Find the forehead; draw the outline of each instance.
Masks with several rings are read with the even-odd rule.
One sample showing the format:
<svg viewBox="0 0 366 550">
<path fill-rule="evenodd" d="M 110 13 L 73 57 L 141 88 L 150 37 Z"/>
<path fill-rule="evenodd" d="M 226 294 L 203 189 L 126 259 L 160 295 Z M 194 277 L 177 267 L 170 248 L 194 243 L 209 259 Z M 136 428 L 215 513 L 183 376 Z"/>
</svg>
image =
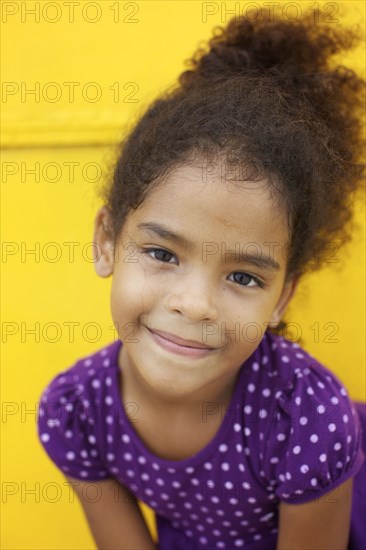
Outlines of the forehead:
<svg viewBox="0 0 366 550">
<path fill-rule="evenodd" d="M 160 222 L 179 233 L 183 233 L 190 240 L 197 242 L 220 240 L 228 242 L 239 241 L 243 243 L 256 241 L 260 244 L 266 242 L 275 242 L 279 244 L 287 244 L 288 234 L 284 213 L 274 202 L 267 181 L 225 181 L 225 173 L 217 171 L 208 175 L 205 165 L 201 166 L 183 166 L 173 171 L 161 182 L 154 187 L 140 207 L 131 215 L 131 222 L 136 221 L 136 224 L 143 220 Z"/>
</svg>

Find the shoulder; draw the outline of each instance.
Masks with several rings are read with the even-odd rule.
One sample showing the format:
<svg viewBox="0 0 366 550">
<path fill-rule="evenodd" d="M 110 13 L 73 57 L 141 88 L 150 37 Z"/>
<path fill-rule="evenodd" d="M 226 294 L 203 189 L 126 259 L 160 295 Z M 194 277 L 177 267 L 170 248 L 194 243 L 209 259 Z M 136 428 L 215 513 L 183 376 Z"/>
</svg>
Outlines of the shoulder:
<svg viewBox="0 0 366 550">
<path fill-rule="evenodd" d="M 329 399 L 333 405 L 349 404 L 349 397 L 348 392 L 342 381 L 326 366 L 298 344 L 290 341 L 283 337 L 266 332 L 265 336 L 261 342 L 258 360 L 260 368 L 263 374 L 263 379 L 271 380 L 272 388 L 277 390 L 275 394 L 276 401 L 283 402 L 293 400 L 297 406 L 302 404 L 302 392 L 309 397 L 303 404 L 312 403 L 317 400 Z"/>
<path fill-rule="evenodd" d="M 116 359 L 119 347 L 119 340 L 99 350 L 92 355 L 83 357 L 75 362 L 71 367 L 55 375 L 42 392 L 37 412 L 37 429 L 38 437 L 45 451 L 58 468 L 66 474 L 79 479 L 101 480 L 108 476 L 101 462 L 98 451 L 98 438 L 95 428 L 98 406 L 98 400 L 101 394 L 103 383 L 113 383 L 108 375 Z"/>
<path fill-rule="evenodd" d="M 269 335 L 265 339 L 261 353 L 268 356 L 266 372 L 272 388 L 271 394 L 272 398 L 265 403 L 262 396 L 260 400 L 262 409 L 268 407 L 269 413 L 264 431 L 262 457 L 265 476 L 278 498 L 290 502 L 307 502 L 316 495 L 320 495 L 339 485 L 358 471 L 365 459 L 361 446 L 361 431 L 360 420 L 355 407 L 344 385 L 331 371 L 298 345 L 290 342 L 279 336 Z"/>
</svg>

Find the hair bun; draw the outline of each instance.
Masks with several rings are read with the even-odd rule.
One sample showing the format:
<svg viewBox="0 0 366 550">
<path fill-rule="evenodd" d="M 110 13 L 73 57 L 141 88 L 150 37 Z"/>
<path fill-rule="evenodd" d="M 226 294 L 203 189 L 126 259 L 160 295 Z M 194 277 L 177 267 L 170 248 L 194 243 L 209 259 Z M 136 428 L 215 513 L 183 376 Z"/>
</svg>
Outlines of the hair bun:
<svg viewBox="0 0 366 550">
<path fill-rule="evenodd" d="M 209 49 L 200 47 L 186 63 L 190 68 L 182 73 L 179 78 L 179 84 L 184 90 L 198 83 L 225 79 L 242 74 L 255 73 L 263 73 L 281 78 L 304 74 L 325 72 L 329 71 L 328 57 L 343 49 L 350 49 L 359 37 L 351 30 L 324 24 L 314 23 L 312 11 L 297 20 L 284 20 L 271 14 L 269 8 L 261 10 L 261 17 L 256 17 L 256 10 L 248 10 L 246 16 L 238 16 L 231 19 L 226 27 L 215 26 L 213 30 L 214 35 L 208 42 Z"/>
</svg>

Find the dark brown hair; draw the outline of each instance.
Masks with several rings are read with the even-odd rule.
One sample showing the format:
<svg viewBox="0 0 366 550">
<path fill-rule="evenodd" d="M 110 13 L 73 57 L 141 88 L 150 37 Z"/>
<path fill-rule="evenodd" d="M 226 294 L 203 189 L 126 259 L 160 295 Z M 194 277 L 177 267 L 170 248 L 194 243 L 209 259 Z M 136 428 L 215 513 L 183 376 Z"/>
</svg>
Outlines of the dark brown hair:
<svg viewBox="0 0 366 550">
<path fill-rule="evenodd" d="M 343 29 L 339 26 L 314 23 L 311 14 L 293 22 L 272 17 L 263 10 L 260 19 L 255 12 L 231 19 L 225 28 L 215 27 L 207 48 L 200 48 L 188 62 L 188 68 L 179 77 L 177 85 L 170 88 L 157 98 L 138 119 L 118 148 L 118 158 L 100 196 L 110 211 L 113 236 L 117 240 L 128 213 L 140 205 L 154 186 L 180 166 L 198 162 L 224 162 L 229 172 L 240 170 L 239 188 L 243 181 L 258 182 L 265 180 L 277 204 L 281 205 L 286 214 L 290 237 L 286 277 L 303 275 L 325 266 L 326 250 L 335 245 L 339 248 L 352 239 L 353 203 L 364 179 L 364 166 L 360 157 L 363 145 L 362 122 L 365 81 L 348 68 L 338 65 L 332 68 L 329 60 L 335 54 L 354 47 L 360 38 L 355 30 Z M 282 335 L 288 324 L 283 319 L 272 332 Z"/>
</svg>

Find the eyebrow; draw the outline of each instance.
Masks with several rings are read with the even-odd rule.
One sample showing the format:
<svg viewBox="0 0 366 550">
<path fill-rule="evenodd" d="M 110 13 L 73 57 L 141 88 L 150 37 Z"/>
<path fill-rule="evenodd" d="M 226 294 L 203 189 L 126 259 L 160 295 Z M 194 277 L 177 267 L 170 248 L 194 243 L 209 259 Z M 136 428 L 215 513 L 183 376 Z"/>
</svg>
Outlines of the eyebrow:
<svg viewBox="0 0 366 550">
<path fill-rule="evenodd" d="M 185 249 L 193 249 L 193 244 L 184 237 L 161 225 L 155 222 L 146 222 L 137 224 L 137 229 L 152 233 L 159 236 L 164 239 L 173 241 Z M 271 257 L 263 254 L 262 252 L 260 256 L 256 254 L 252 254 L 245 252 L 236 253 L 235 251 L 232 252 L 227 252 L 224 256 L 233 254 L 239 261 L 234 263 L 242 263 L 251 264 L 263 269 L 277 271 L 281 269 L 281 266 Z"/>
</svg>

